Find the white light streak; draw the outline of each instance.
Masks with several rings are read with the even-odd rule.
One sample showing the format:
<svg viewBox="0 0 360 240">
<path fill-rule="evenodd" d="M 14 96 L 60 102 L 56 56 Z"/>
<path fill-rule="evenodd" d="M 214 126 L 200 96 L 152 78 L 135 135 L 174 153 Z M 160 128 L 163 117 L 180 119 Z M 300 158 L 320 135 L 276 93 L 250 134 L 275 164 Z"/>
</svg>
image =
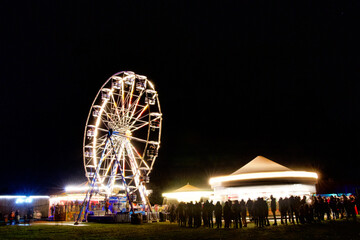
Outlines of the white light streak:
<svg viewBox="0 0 360 240">
<path fill-rule="evenodd" d="M 314 172 L 298 171 L 282 171 L 280 172 L 268 172 L 250 173 L 234 175 L 223 176 L 219 177 L 210 178 L 209 182 L 211 186 L 212 185 L 216 183 L 245 180 L 265 179 L 270 178 L 305 178 L 318 179 L 318 175 Z"/>
<path fill-rule="evenodd" d="M 90 186 L 66 186 L 65 188 L 65 192 L 85 192 L 89 190 L 90 188 Z M 118 185 L 116 184 L 112 187 L 116 188 L 125 189 L 123 185 Z M 108 188 L 105 186 L 101 186 L 100 188 L 98 187 L 94 187 L 95 190 L 99 189 L 104 190 Z"/>
</svg>

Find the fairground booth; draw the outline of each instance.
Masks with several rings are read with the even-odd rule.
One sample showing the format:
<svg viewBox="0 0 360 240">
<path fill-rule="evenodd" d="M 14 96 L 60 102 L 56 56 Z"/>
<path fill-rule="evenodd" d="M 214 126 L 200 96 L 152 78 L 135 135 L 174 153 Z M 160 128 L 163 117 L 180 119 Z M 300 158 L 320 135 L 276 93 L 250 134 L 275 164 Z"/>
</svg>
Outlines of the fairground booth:
<svg viewBox="0 0 360 240">
<path fill-rule="evenodd" d="M 54 220 L 58 220 L 75 221 L 80 212 L 81 205 L 89 188 L 88 184 L 83 185 L 66 186 L 64 193 L 59 194 L 50 196 L 49 203 L 50 208 L 49 213 L 49 219 L 53 218 Z M 95 216 L 99 216 L 115 214 L 129 211 L 129 206 L 127 200 L 125 196 L 111 196 L 107 197 L 104 195 L 94 194 L 91 199 L 89 203 L 89 215 Z M 134 206 L 137 210 L 140 207 L 134 202 Z"/>
<path fill-rule="evenodd" d="M 288 197 L 292 195 L 309 196 L 316 193 L 316 186 L 318 176 L 315 172 L 301 171 L 295 171 L 266 158 L 261 156 L 259 156 L 254 159 L 236 171 L 228 175 L 221 176 L 210 178 L 209 182 L 214 192 L 214 200 L 219 201 L 249 199 L 247 198 L 254 199 L 258 197 L 262 197 L 269 198 L 271 194 L 278 199 L 281 197 Z"/>
<path fill-rule="evenodd" d="M 18 211 L 21 217 L 30 214 L 36 219 L 47 218 L 49 213 L 49 196 L 42 196 L 36 195 L 32 196 L 18 195 L 2 195 L 0 198 L 0 212 L 4 217 L 12 212 Z"/>
</svg>

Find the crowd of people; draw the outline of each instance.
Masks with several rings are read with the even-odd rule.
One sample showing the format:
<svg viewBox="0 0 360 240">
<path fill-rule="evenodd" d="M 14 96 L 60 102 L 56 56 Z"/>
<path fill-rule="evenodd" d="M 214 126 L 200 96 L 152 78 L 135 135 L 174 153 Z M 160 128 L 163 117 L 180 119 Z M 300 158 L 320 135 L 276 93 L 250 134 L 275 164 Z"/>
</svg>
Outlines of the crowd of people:
<svg viewBox="0 0 360 240">
<path fill-rule="evenodd" d="M 342 195 L 341 197 L 333 196 L 327 197 L 317 196 L 307 197 L 293 196 L 276 199 L 272 196 L 268 199 L 261 198 L 244 200 L 227 201 L 221 204 L 219 201 L 215 204 L 211 201 L 199 202 L 181 202 L 178 204 L 171 204 L 168 209 L 168 213 L 170 222 L 178 222 L 179 226 L 184 227 L 192 227 L 196 228 L 202 226 L 213 228 L 214 224 L 218 228 L 222 228 L 224 222 L 224 228 L 238 228 L 247 227 L 248 222 L 252 222 L 259 228 L 270 226 L 269 218 L 272 219 L 273 225 L 284 224 L 301 224 L 319 222 L 327 220 L 343 219 L 343 218 L 356 220 L 357 210 L 360 208 L 359 197 Z"/>
<path fill-rule="evenodd" d="M 30 222 L 34 219 L 39 219 L 41 218 L 41 214 L 40 212 L 36 210 L 34 211 L 33 209 L 29 208 L 27 212 L 23 215 L 21 217 L 20 211 L 18 210 L 9 212 L 9 214 L 4 214 L 0 212 L 0 222 L 3 222 L 4 224 L 15 225 L 19 224 L 21 222 L 25 224 L 31 223 Z"/>
</svg>

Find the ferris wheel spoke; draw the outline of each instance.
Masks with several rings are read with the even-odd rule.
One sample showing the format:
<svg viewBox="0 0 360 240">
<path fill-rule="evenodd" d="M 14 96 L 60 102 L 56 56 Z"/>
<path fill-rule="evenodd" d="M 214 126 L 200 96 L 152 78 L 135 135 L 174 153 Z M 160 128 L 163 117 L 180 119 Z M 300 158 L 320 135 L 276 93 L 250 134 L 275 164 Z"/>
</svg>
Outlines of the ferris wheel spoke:
<svg viewBox="0 0 360 240">
<path fill-rule="evenodd" d="M 141 128 L 146 126 L 149 125 L 149 122 L 145 122 L 147 123 L 144 123 L 141 125 L 130 130 L 132 132 L 136 131 Z"/>
<path fill-rule="evenodd" d="M 128 135 L 121 134 L 117 132 L 114 132 L 114 135 L 130 139 L 130 140 L 134 140 L 140 142 L 145 143 L 149 142 L 147 140 L 131 136 L 126 136 Z"/>
<path fill-rule="evenodd" d="M 108 133 L 109 131 L 110 130 L 98 127 L 97 130 L 101 131 L 102 132 Z M 106 135 L 105 134 L 105 136 L 106 136 Z"/>
<path fill-rule="evenodd" d="M 141 161 L 141 163 L 143 163 L 146 167 L 148 171 L 150 169 L 147 163 L 145 162 L 147 161 L 144 161 L 143 157 L 142 157 L 133 145 L 131 145 L 131 146 L 133 150 Z"/>
<path fill-rule="evenodd" d="M 141 111 L 134 120 L 130 125 L 129 123 L 129 127 L 131 127 L 135 124 L 138 119 L 140 119 L 141 116 L 149 106 L 149 104 L 145 105 Z"/>
<path fill-rule="evenodd" d="M 105 175 L 108 175 L 108 173 L 112 165 L 112 171 L 109 180 L 108 185 L 109 187 L 113 185 L 115 180 L 116 170 L 118 166 L 119 162 L 119 161 L 118 157 L 122 155 L 123 148 L 123 144 L 120 145 L 122 146 L 118 146 L 113 157 L 112 158 L 110 163 L 105 173 Z M 120 152 L 119 153 L 117 157 L 116 152 Z"/>
<path fill-rule="evenodd" d="M 129 98 L 128 107 L 129 111 L 132 103 L 132 101 L 133 95 L 135 83 L 134 81 L 131 87 L 131 92 Z"/>
<path fill-rule="evenodd" d="M 108 124 L 109 121 L 107 120 L 105 116 L 109 115 L 108 114 L 105 109 L 104 107 L 103 112 L 104 112 L 106 113 L 99 116 L 100 119 L 99 124 L 101 123 L 108 129 L 109 129 Z"/>
<path fill-rule="evenodd" d="M 129 141 L 125 143 L 125 147 L 127 154 L 128 154 L 131 166 L 132 169 L 131 169 L 134 175 L 135 177 L 135 175 L 139 175 L 139 166 L 136 160 L 133 150 L 132 150 L 130 142 Z"/>
<path fill-rule="evenodd" d="M 106 159 L 109 155 L 110 153 L 111 155 L 111 151 L 108 151 L 109 147 L 109 140 L 107 139 L 104 150 L 102 151 L 99 161 L 99 163 L 96 163 L 96 155 L 94 156 L 95 161 L 94 161 L 96 166 L 97 165 L 98 165 L 98 169 L 95 171 L 97 171 L 97 175 L 99 175 L 99 172 L 102 165 L 104 161 L 104 159 Z M 98 177 L 101 179 L 101 183 L 103 183 L 104 179 L 105 178 Z"/>
<path fill-rule="evenodd" d="M 112 95 L 113 102 L 112 102 L 115 108 L 116 115 L 119 121 L 120 121 L 121 123 L 122 119 L 120 116 L 119 109 L 118 111 L 118 106 L 114 98 L 114 95 Z"/>
<path fill-rule="evenodd" d="M 110 107 L 107 105 L 106 104 L 106 108 L 104 108 L 105 115 L 112 121 L 110 122 L 115 122 L 111 115 L 114 115 L 112 114 L 111 113 L 111 109 L 107 109 Z M 107 118 L 106 121 L 108 121 Z"/>
<path fill-rule="evenodd" d="M 144 91 L 141 91 L 137 97 L 137 99 L 135 100 L 133 105 L 132 105 L 130 109 L 132 109 L 131 112 L 131 113 L 128 119 L 127 123 L 129 124 L 131 120 L 134 116 L 136 110 L 140 99 L 141 99 L 142 96 Z"/>
</svg>

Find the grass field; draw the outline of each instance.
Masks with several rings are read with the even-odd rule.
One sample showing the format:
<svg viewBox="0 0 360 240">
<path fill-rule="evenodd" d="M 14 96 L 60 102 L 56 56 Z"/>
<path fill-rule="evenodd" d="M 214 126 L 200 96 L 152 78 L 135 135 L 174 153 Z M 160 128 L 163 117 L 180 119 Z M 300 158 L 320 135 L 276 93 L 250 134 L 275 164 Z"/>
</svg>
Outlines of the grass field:
<svg viewBox="0 0 360 240">
<path fill-rule="evenodd" d="M 264 239 L 360 239 L 360 224 L 359 219 L 357 223 L 344 220 L 334 221 L 309 225 L 270 226 L 263 229 L 255 228 L 252 223 L 248 228 L 236 229 L 210 229 L 202 227 L 197 229 L 181 228 L 176 224 L 164 223 L 149 223 L 140 225 L 122 224 L 107 224 L 89 223 L 78 226 L 73 226 L 72 223 L 44 224 L 39 223 L 28 226 L 0 226 L 0 239 L 102 239 L 191 239 L 240 239 L 244 240 L 249 239 L 253 240 Z"/>
</svg>

